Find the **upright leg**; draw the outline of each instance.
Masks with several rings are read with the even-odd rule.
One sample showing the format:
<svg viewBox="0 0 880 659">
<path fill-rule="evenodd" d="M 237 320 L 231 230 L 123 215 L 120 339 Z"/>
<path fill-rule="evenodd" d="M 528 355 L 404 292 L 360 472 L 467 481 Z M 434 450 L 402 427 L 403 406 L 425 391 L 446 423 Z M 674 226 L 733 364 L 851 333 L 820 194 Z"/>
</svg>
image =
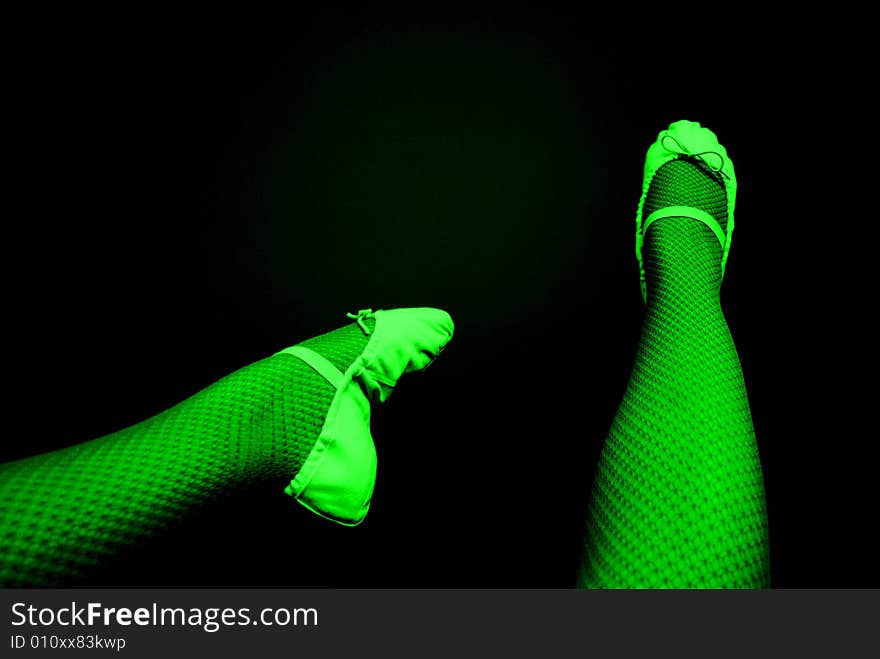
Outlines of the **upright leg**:
<svg viewBox="0 0 880 659">
<path fill-rule="evenodd" d="M 712 158 L 691 157 L 681 143 L 684 153 L 657 168 L 644 199 L 643 218 L 660 209 L 674 207 L 703 210 L 717 221 L 721 236 L 708 223 L 689 216 L 667 216 L 650 223 L 645 233 L 642 253 L 647 307 L 632 374 L 602 451 L 592 495 L 578 585 L 596 588 L 744 588 L 769 586 L 768 534 L 762 474 L 741 365 L 720 304 L 723 240 L 729 217 L 725 176 L 706 165 Z"/>
</svg>

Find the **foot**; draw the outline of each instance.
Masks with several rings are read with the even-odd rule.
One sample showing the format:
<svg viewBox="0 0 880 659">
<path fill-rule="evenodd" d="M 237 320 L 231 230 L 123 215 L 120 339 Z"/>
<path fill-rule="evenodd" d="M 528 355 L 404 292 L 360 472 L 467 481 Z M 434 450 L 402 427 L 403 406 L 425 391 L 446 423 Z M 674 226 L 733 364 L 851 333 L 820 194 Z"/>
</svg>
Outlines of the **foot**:
<svg viewBox="0 0 880 659">
<path fill-rule="evenodd" d="M 361 522 L 368 512 L 375 482 L 376 454 L 370 431 L 371 404 L 379 404 L 388 399 L 403 374 L 425 369 L 441 352 L 452 337 L 454 326 L 447 312 L 430 308 L 412 308 L 373 312 L 365 309 L 355 316 L 357 329 L 367 341 L 362 350 L 343 371 L 339 367 L 346 363 L 344 359 L 333 361 L 317 339 L 282 351 L 306 362 L 336 389 L 319 436 L 302 466 L 285 491 L 313 512 L 344 525 L 355 525 Z M 349 344 L 354 343 L 355 336 L 350 336 Z"/>
<path fill-rule="evenodd" d="M 642 195 L 637 209 L 636 253 L 639 261 L 643 296 L 647 302 L 648 291 L 647 272 L 649 265 L 643 250 L 649 241 L 657 242 L 658 235 L 672 231 L 672 225 L 694 224 L 701 225 L 684 230 L 697 236 L 705 234 L 714 239 L 719 265 L 719 282 L 724 273 L 733 227 L 733 213 L 736 195 L 736 178 L 732 162 L 712 131 L 695 122 L 683 120 L 672 123 L 649 148 L 646 156 Z"/>
</svg>

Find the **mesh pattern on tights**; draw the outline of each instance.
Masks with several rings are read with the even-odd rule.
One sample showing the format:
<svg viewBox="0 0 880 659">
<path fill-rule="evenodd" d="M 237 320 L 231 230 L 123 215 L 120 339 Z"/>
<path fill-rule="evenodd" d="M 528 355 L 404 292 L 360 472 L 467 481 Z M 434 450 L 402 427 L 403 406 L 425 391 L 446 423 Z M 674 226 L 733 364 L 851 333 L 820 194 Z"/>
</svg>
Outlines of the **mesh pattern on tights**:
<svg viewBox="0 0 880 659">
<path fill-rule="evenodd" d="M 0 586 L 64 585 L 88 575 L 125 548 L 173 524 L 189 510 L 251 481 L 277 480 L 279 493 L 303 464 L 320 431 L 334 393 L 330 384 L 297 357 L 282 353 L 242 368 L 174 407 L 139 424 L 101 438 L 64 449 L 0 465 Z M 354 323 L 306 343 L 344 371 L 368 340 Z"/>
<path fill-rule="evenodd" d="M 667 218 L 652 225 L 647 233 L 644 250 L 648 295 L 646 315 L 631 379 L 602 451 L 592 497 L 579 585 L 590 587 L 635 588 L 769 587 L 768 533 L 762 475 L 741 366 L 720 305 L 720 245 L 706 225 L 687 218 Z M 659 170 L 646 197 L 645 215 L 667 205 L 691 205 L 715 214 L 726 204 L 723 187 L 686 161 L 674 161 Z"/>
</svg>

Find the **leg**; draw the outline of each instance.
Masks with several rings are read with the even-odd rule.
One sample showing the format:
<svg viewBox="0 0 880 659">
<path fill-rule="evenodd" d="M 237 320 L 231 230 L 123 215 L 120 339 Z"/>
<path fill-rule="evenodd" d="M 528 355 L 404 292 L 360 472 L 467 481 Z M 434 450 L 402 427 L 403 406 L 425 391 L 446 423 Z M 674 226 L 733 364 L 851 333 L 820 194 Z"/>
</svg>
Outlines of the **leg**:
<svg viewBox="0 0 880 659">
<path fill-rule="evenodd" d="M 357 523 L 367 511 L 376 465 L 347 465 L 341 453 L 356 435 L 369 443 L 369 400 L 381 402 L 402 372 L 424 368 L 452 336 L 452 325 L 447 314 L 434 310 L 399 310 L 359 315 L 357 322 L 299 344 L 326 359 L 325 372 L 349 376 L 349 386 L 331 383 L 331 378 L 294 353 L 282 352 L 237 371 L 167 411 L 130 428 L 76 446 L 0 465 L 0 586 L 41 586 L 70 584 L 88 576 L 119 553 L 181 519 L 190 510 L 254 481 L 277 482 L 279 493 L 284 489 L 317 513 L 345 523 Z M 354 474 L 360 500 L 353 509 L 345 500 L 348 476 Z M 317 462 L 308 483 L 296 483 L 302 469 Z M 356 417 L 344 409 L 367 410 Z M 323 460 L 314 460 L 319 445 Z M 378 391 L 377 378 L 385 389 Z"/>
<path fill-rule="evenodd" d="M 719 292 L 722 275 L 722 247 L 709 225 L 689 217 L 667 217 L 649 225 L 642 250 L 648 304 L 632 375 L 602 452 L 591 501 L 582 565 L 577 582 L 582 586 L 624 588 L 769 587 L 768 535 L 762 475 L 744 381 L 736 350 L 721 309 Z M 714 216 L 723 232 L 727 226 L 727 202 L 724 180 L 697 158 L 680 158 L 663 165 L 654 175 L 644 201 L 644 218 L 660 207 L 694 206 Z"/>
</svg>

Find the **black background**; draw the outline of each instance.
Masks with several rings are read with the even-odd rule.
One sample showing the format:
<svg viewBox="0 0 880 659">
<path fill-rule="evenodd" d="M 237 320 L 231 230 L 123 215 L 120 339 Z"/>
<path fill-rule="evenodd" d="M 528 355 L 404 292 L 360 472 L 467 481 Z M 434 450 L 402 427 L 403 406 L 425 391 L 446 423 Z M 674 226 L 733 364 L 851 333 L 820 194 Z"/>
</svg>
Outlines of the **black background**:
<svg viewBox="0 0 880 659">
<path fill-rule="evenodd" d="M 436 305 L 457 321 L 454 341 L 431 371 L 401 387 L 373 422 L 381 466 L 372 512 L 358 529 L 336 528 L 274 492 L 246 492 L 136 552 L 101 582 L 120 586 L 571 586 L 582 519 L 597 454 L 626 384 L 643 313 L 631 240 L 645 148 L 669 122 L 686 117 L 712 127 L 733 157 L 740 187 L 735 235 L 722 300 L 743 363 L 764 469 L 771 528 L 773 583 L 776 587 L 878 586 L 875 538 L 873 331 L 866 320 L 873 301 L 873 133 L 863 94 L 870 81 L 860 16 L 742 17 L 735 22 L 704 14 L 606 15 L 510 9 L 464 13 L 304 10 L 292 15 L 158 16 L 57 15 L 21 23 L 7 99 L 12 160 L 6 239 L 7 420 L 3 456 L 20 457 L 112 432 L 165 409 L 241 366 L 342 323 L 346 310 Z"/>
</svg>

